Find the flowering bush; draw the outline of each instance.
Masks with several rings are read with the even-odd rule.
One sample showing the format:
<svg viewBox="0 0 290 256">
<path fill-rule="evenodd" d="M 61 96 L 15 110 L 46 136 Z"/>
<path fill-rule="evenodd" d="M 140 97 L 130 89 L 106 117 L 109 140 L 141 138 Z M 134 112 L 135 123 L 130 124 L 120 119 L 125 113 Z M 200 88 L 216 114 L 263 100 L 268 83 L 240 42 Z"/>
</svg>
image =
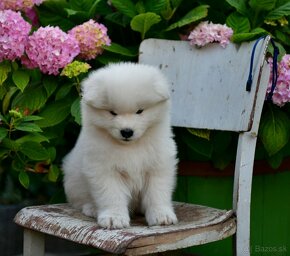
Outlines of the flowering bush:
<svg viewBox="0 0 290 256">
<path fill-rule="evenodd" d="M 92 66 L 82 60 L 93 60 L 97 55 L 101 55 L 103 51 L 102 47 L 110 44 L 110 39 L 107 33 L 107 28 L 102 24 L 91 19 L 83 24 L 72 27 L 68 33 L 56 26 L 51 26 L 47 24 L 43 26 L 37 26 L 37 16 L 31 14 L 36 14 L 35 9 L 31 9 L 34 4 L 39 4 L 43 1 L 8 1 L 0 2 L 0 19 L 0 96 L 2 109 L 0 115 L 0 150 L 1 168 L 8 169 L 12 172 L 0 172 L 0 184 L 8 184 L 0 194 L 0 202 L 8 202 L 17 200 L 17 194 L 6 193 L 12 181 L 16 177 L 24 188 L 33 190 L 36 184 L 30 184 L 33 180 L 39 182 L 38 178 L 32 174 L 45 174 L 48 181 L 56 182 L 61 173 L 59 167 L 61 156 L 60 152 L 63 146 L 58 137 L 65 132 L 70 115 L 77 131 L 79 129 L 80 119 L 79 103 L 80 99 L 80 81 Z M 33 26 L 25 20 L 32 22 Z"/>
<path fill-rule="evenodd" d="M 78 135 L 81 121 L 80 108 L 81 82 L 90 68 L 95 69 L 108 63 L 118 61 L 137 61 L 139 43 L 144 39 L 150 37 L 171 39 L 188 38 L 192 44 L 202 46 L 208 42 L 218 42 L 224 48 L 230 40 L 237 43 L 248 40 L 253 40 L 268 33 L 276 37 L 282 57 L 289 49 L 289 3 L 278 1 L 273 6 L 270 1 L 261 4 L 257 1 L 221 1 L 216 5 L 199 5 L 197 1 L 187 1 L 183 0 L 173 1 L 162 0 L 158 1 L 126 0 L 126 4 L 120 0 L 67 0 L 63 1 L 49 0 L 0 0 L 0 161 L 0 203 L 21 200 L 21 196 L 43 197 L 54 198 L 62 188 L 60 164 L 63 157 L 73 145 Z M 278 84 L 272 100 L 282 108 L 266 104 L 260 132 L 263 144 L 260 155 L 267 158 L 273 166 L 277 166 L 289 152 L 285 149 L 290 137 L 287 126 L 290 122 L 287 111 L 289 76 L 289 57 L 283 57 L 279 66 L 279 75 Z M 232 160 L 234 135 L 222 132 L 212 132 L 210 138 L 204 139 L 183 131 L 186 139 L 181 138 L 185 145 L 183 150 L 190 159 L 201 160 L 211 160 L 215 166 L 222 169 Z M 180 141 L 178 130 L 176 139 Z M 213 1 L 202 1 L 209 4 Z"/>
</svg>

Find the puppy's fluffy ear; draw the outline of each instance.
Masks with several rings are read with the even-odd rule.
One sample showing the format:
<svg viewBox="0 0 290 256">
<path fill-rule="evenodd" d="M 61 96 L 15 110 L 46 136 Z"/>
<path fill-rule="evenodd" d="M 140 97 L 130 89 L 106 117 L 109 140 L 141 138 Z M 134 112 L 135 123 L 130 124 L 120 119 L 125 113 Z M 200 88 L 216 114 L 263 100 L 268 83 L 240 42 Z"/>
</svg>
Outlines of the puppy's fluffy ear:
<svg viewBox="0 0 290 256">
<path fill-rule="evenodd" d="M 157 70 L 158 72 L 155 77 L 154 86 L 155 91 L 158 96 L 160 97 L 160 101 L 164 101 L 169 99 L 170 97 L 170 91 L 169 87 L 170 87 L 168 82 L 164 75 L 160 72 L 162 71 Z"/>
<path fill-rule="evenodd" d="M 103 89 L 102 89 L 100 76 L 98 71 L 93 71 L 82 83 L 82 98 L 83 102 L 93 107 L 100 109 L 104 108 L 106 99 L 104 96 Z"/>
</svg>

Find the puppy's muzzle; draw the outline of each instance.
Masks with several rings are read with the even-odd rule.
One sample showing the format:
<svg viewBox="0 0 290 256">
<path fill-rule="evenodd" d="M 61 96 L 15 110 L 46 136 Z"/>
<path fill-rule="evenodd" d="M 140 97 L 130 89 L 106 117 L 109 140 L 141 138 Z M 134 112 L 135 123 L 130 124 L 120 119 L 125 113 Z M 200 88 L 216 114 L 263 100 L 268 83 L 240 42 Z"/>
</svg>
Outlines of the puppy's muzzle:
<svg viewBox="0 0 290 256">
<path fill-rule="evenodd" d="M 125 139 L 123 140 L 127 140 L 129 139 L 133 136 L 134 132 L 133 130 L 129 128 L 127 128 L 120 130 L 120 132 L 121 136 Z"/>
</svg>

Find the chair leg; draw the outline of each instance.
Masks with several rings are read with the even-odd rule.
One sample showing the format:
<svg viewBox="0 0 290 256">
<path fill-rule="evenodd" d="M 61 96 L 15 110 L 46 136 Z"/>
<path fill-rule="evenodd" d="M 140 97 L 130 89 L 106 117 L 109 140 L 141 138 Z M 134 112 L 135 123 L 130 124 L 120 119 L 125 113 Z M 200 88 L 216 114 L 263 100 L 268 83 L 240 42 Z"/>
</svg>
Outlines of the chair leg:
<svg viewBox="0 0 290 256">
<path fill-rule="evenodd" d="M 242 230 L 241 232 L 241 229 L 237 229 L 237 234 L 236 232 L 235 239 L 236 251 L 234 255 L 239 256 L 250 256 L 250 240 L 246 238 L 250 236 L 248 234 L 244 234 Z"/>
<path fill-rule="evenodd" d="M 234 193 L 233 208 L 236 212 L 237 218 L 236 247 L 236 256 L 250 256 L 250 215 L 251 193 L 252 183 L 253 167 L 255 151 L 255 147 L 257 138 L 250 133 L 245 133 L 239 137 L 238 150 L 238 156 L 236 162 L 236 168 L 234 189 Z"/>
<path fill-rule="evenodd" d="M 23 256 L 44 256 L 45 250 L 44 234 L 28 229 L 24 229 L 24 237 L 23 252 Z"/>
</svg>

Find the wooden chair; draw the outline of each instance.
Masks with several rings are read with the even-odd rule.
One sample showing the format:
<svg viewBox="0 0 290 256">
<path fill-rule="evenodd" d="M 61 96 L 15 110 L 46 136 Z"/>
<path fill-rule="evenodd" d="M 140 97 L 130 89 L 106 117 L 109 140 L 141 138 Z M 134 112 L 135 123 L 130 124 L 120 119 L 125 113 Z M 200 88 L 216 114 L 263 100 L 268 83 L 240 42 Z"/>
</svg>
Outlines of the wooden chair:
<svg viewBox="0 0 290 256">
<path fill-rule="evenodd" d="M 252 176 L 255 148 L 260 118 L 268 83 L 270 70 L 265 61 L 265 57 L 269 36 L 257 42 L 253 62 L 253 82 L 250 90 L 246 90 L 247 81 L 254 42 L 244 43 L 240 45 L 230 44 L 224 49 L 217 44 L 213 44 L 200 48 L 190 46 L 188 42 L 151 39 L 145 40 L 140 47 L 140 62 L 157 66 L 166 74 L 172 86 L 172 125 L 175 126 L 234 131 L 239 133 L 234 180 L 233 203 L 232 209 L 226 210 L 216 209 L 203 206 L 184 203 L 175 203 L 175 208 L 179 221 L 178 225 L 148 227 L 142 217 L 133 218 L 131 227 L 117 230 L 106 230 L 98 227 L 95 219 L 84 216 L 78 211 L 65 204 L 34 206 L 22 209 L 15 218 L 15 222 L 24 227 L 24 256 L 33 255 L 44 255 L 44 234 L 48 234 L 86 245 L 99 248 L 113 254 L 134 255 L 140 255 L 178 249 L 220 240 L 235 234 L 236 238 L 236 255 L 241 256 L 250 255 L 250 209 Z"/>
</svg>

